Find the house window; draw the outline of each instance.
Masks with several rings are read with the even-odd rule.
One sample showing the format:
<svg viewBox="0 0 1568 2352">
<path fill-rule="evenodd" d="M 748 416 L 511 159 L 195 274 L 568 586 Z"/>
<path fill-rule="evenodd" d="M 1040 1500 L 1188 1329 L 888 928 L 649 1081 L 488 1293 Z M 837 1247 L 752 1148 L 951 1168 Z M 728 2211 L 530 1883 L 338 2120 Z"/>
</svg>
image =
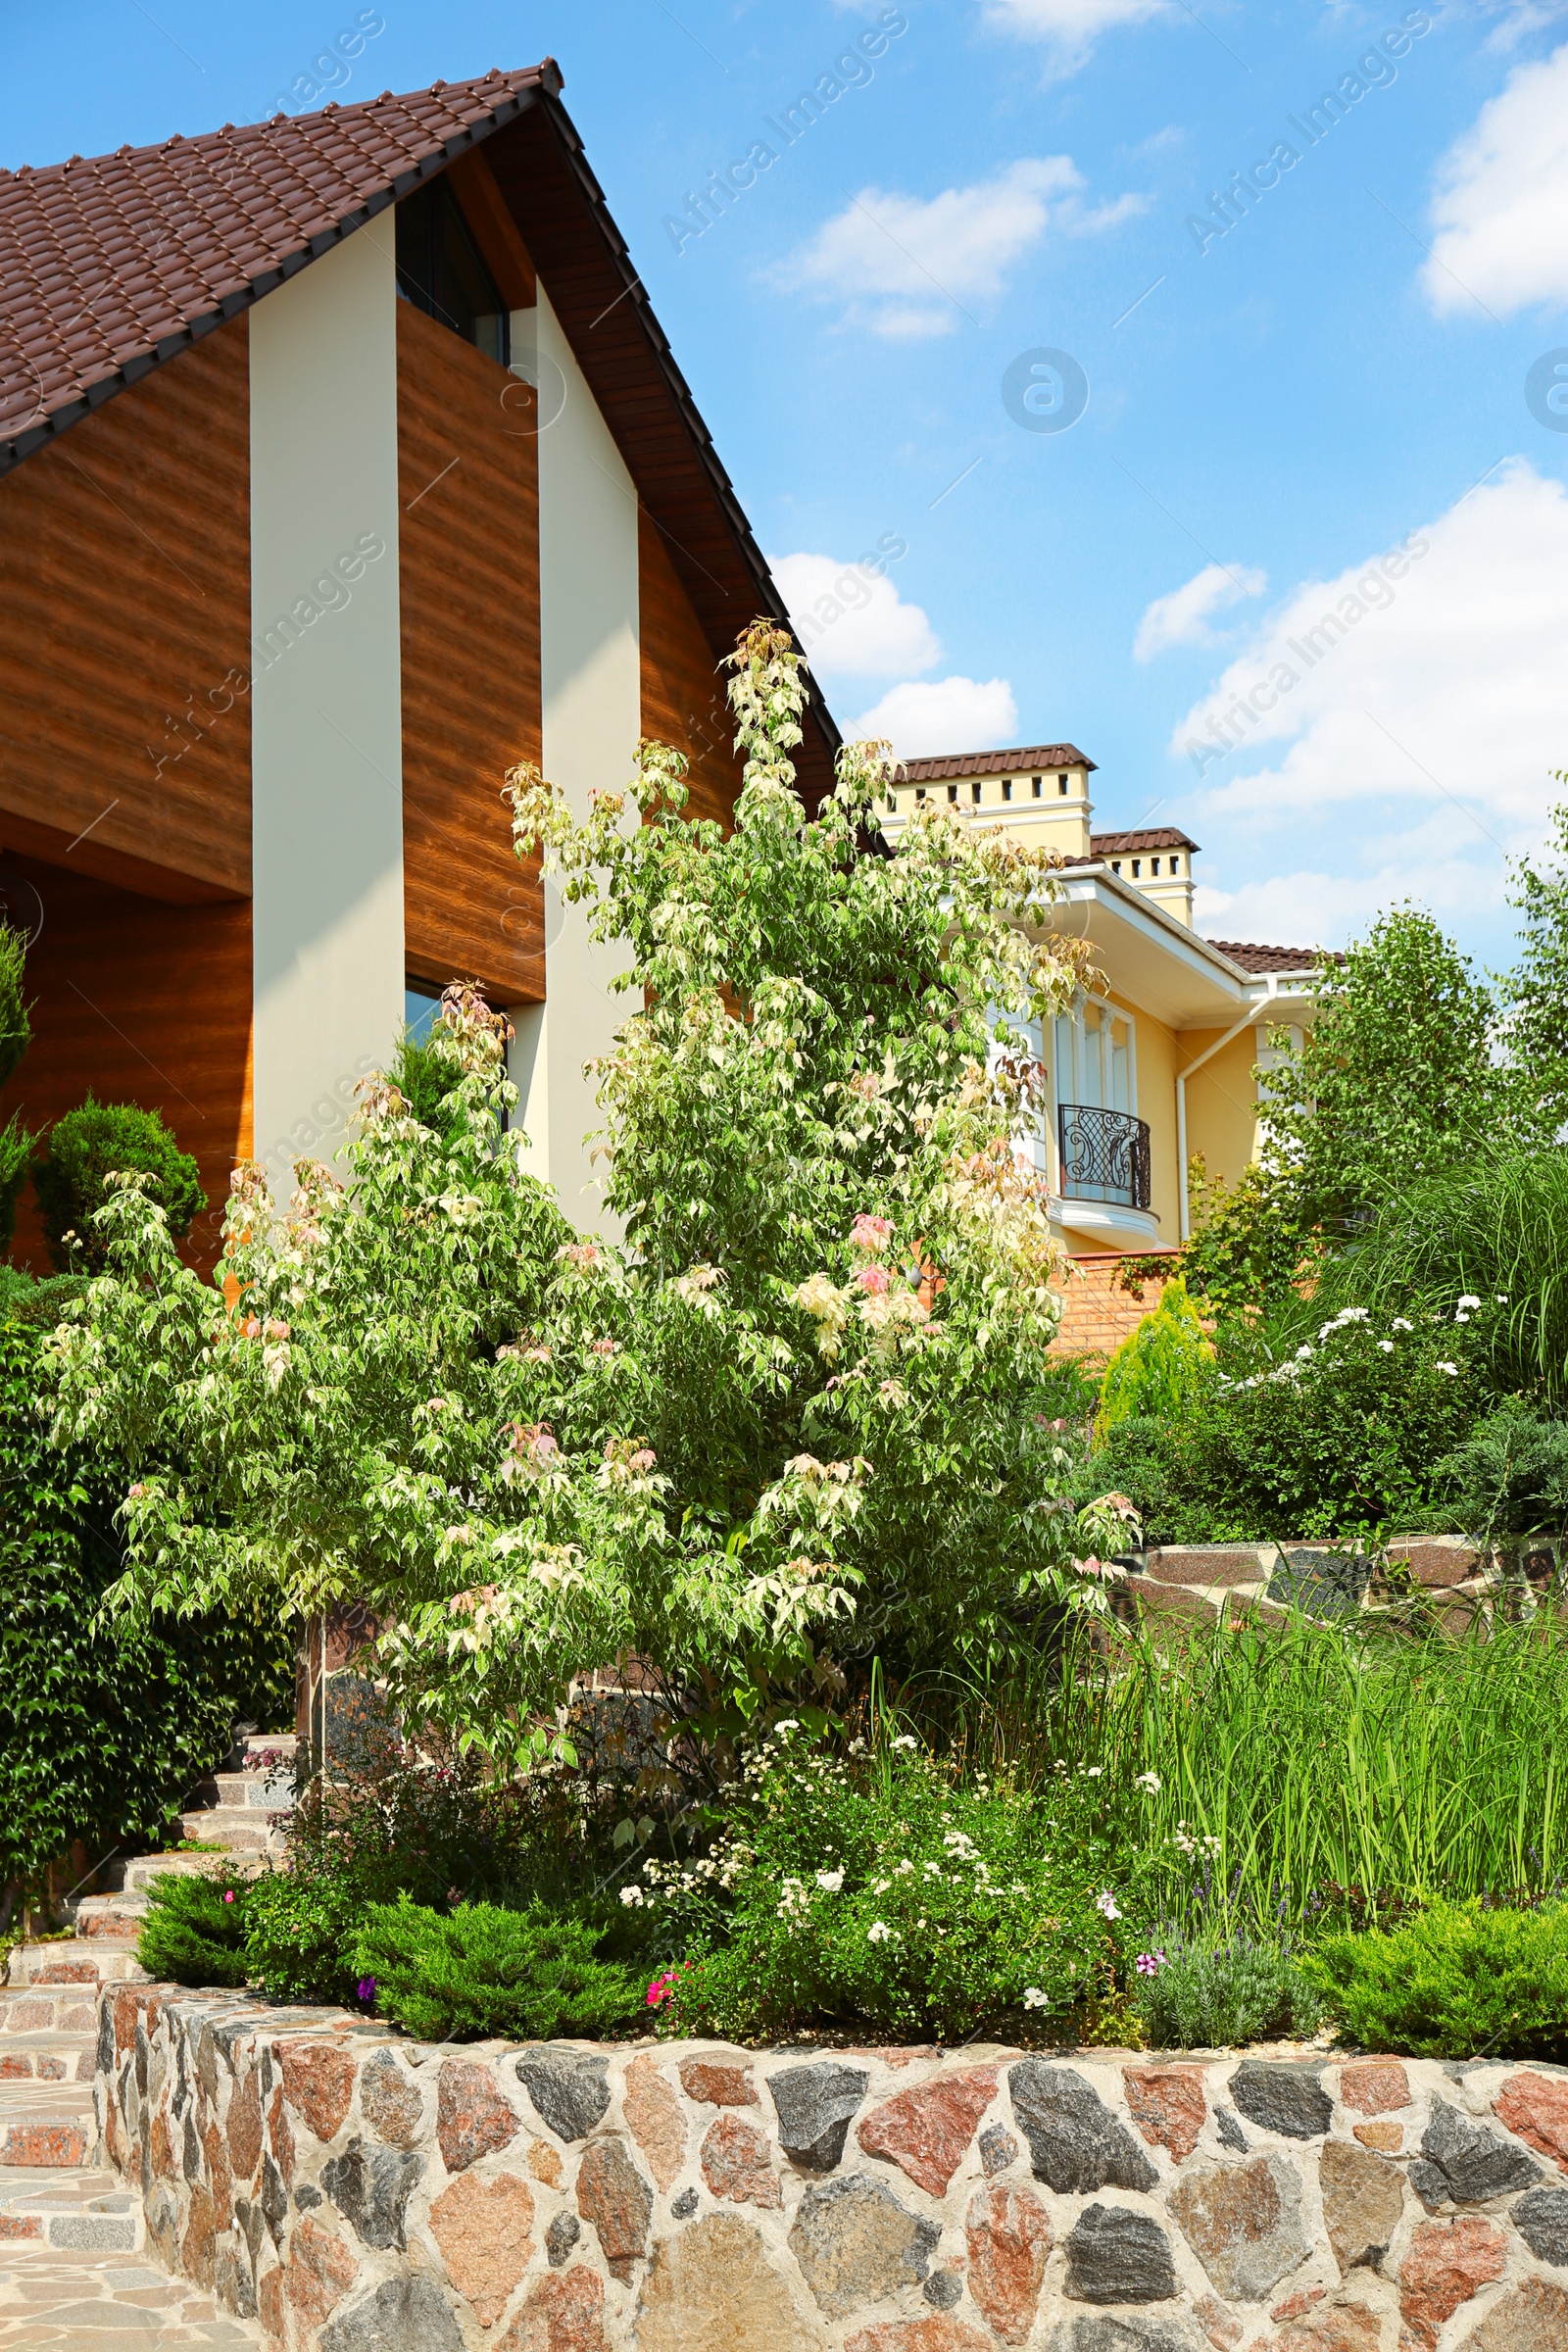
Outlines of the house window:
<svg viewBox="0 0 1568 2352">
<path fill-rule="evenodd" d="M 439 1012 L 441 993 L 426 982 L 408 976 L 405 986 L 405 1025 L 410 1041 L 421 1046 L 427 1045 Z"/>
<path fill-rule="evenodd" d="M 897 812 L 897 794 L 889 790 L 886 796 L 886 802 L 887 809 L 891 812 Z"/>
<path fill-rule="evenodd" d="M 949 784 L 948 789 L 948 799 L 950 804 L 956 804 L 958 797 L 958 789 L 956 784 Z"/>
<path fill-rule="evenodd" d="M 505 368 L 510 364 L 510 314 L 472 239 L 456 195 L 443 175 L 413 192 L 396 207 L 396 272 L 398 293 Z"/>
<path fill-rule="evenodd" d="M 1169 861 L 1169 870 L 1172 875 L 1178 874 L 1180 870 L 1180 860 L 1178 856 L 1173 855 Z"/>
<path fill-rule="evenodd" d="M 1152 858 L 1151 865 L 1152 875 L 1157 877 L 1159 873 L 1159 859 L 1157 856 Z"/>
<path fill-rule="evenodd" d="M 1036 775 L 1031 778 L 1032 786 L 1032 798 L 1039 800 L 1043 794 L 1043 776 Z"/>
<path fill-rule="evenodd" d="M 971 786 L 971 795 L 972 805 L 977 807 L 981 805 L 982 797 L 982 784 L 976 780 Z"/>
<path fill-rule="evenodd" d="M 1141 860 L 1135 858 L 1132 861 L 1132 872 L 1133 878 L 1139 878 L 1141 874 Z"/>
<path fill-rule="evenodd" d="M 1058 774 L 1058 797 L 1066 797 L 1068 791 L 1069 779 L 1066 774 Z"/>
<path fill-rule="evenodd" d="M 1121 861 L 1118 859 L 1112 861 L 1112 870 L 1113 874 L 1119 877 L 1121 873 Z"/>
<path fill-rule="evenodd" d="M 1002 783 L 1002 797 L 1004 802 L 1010 802 L 1012 795 L 1012 781 L 1004 778 Z"/>
<path fill-rule="evenodd" d="M 926 798 L 926 791 L 924 787 L 916 787 L 915 794 L 915 799 L 917 803 L 923 803 Z"/>
</svg>

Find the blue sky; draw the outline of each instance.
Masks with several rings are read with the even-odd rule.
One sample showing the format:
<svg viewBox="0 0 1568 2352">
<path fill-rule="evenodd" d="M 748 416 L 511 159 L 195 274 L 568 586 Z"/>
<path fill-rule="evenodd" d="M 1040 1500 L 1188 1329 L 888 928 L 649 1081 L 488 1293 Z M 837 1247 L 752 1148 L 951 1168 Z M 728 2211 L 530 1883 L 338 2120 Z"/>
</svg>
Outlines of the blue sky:
<svg viewBox="0 0 1568 2352">
<path fill-rule="evenodd" d="M 816 663 L 843 725 L 865 718 L 908 752 L 1072 739 L 1099 762 L 1097 824 L 1181 823 L 1201 843 L 1200 923 L 1214 936 L 1339 944 L 1395 898 L 1414 895 L 1487 961 L 1507 956 L 1506 861 L 1541 841 L 1555 766 L 1568 766 L 1568 423 L 1549 394 L 1556 350 L 1568 383 L 1568 4 L 1393 7 L 1238 0 L 382 0 L 375 31 L 335 90 L 345 100 L 557 56 L 568 105 L 727 467 L 799 610 L 827 594 L 846 610 L 814 638 Z M 43 163 L 308 104 L 314 60 L 364 13 L 349 0 L 276 0 L 265 11 L 185 0 L 109 0 L 7 14 L 0 161 Z M 684 199 L 761 142 L 776 157 L 697 235 Z M 773 122 L 823 75 L 844 86 L 789 144 Z M 1065 353 L 1088 387 L 1082 414 L 1060 430 L 1062 377 L 1037 352 Z M 844 571 L 879 547 L 898 551 L 878 575 Z"/>
</svg>

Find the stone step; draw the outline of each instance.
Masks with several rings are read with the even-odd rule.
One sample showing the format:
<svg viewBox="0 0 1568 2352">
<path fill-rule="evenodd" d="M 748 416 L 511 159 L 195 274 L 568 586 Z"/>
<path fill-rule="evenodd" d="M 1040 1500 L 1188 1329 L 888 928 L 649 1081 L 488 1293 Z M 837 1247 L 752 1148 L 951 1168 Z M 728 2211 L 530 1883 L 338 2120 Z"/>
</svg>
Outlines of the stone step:
<svg viewBox="0 0 1568 2352">
<path fill-rule="evenodd" d="M 96 2038 L 83 2039 L 80 2035 L 45 2031 L 31 2034 L 13 2033 L 0 2039 L 0 2082 L 34 2080 L 42 2082 L 92 2082 L 95 2060 Z"/>
<path fill-rule="evenodd" d="M 236 1806 L 216 1806 L 184 1812 L 179 1819 L 186 1838 L 231 1852 L 282 1850 L 283 1833 L 270 1830 L 265 1812 L 255 1808 Z"/>
<path fill-rule="evenodd" d="M 141 2198 L 119 2182 L 112 2173 L 96 2174 L 85 2170 L 68 2186 L 53 2188 L 39 2182 L 11 2195 L 0 2194 L 0 2241 L 29 2241 L 69 2251 L 136 2252 L 145 2243 Z"/>
<path fill-rule="evenodd" d="M 149 1898 L 145 1892 L 121 1891 L 102 1895 L 74 1898 L 65 1907 L 74 1922 L 77 1940 L 123 1939 L 137 1936 L 149 1907 Z"/>
<path fill-rule="evenodd" d="M 290 1773 L 265 1775 L 245 1772 L 236 1773 L 220 1772 L 202 1784 L 197 1793 L 203 1806 L 211 1802 L 271 1812 L 292 1812 L 294 1805 L 294 1782 Z"/>
<path fill-rule="evenodd" d="M 224 1851 L 209 1853 L 177 1852 L 140 1856 L 106 1866 L 104 1891 L 130 1894 L 145 1894 L 163 1878 L 174 1876 L 201 1876 L 236 1880 L 254 1877 L 264 1865 L 260 1854 L 234 1854 Z"/>
<path fill-rule="evenodd" d="M 93 2162 L 97 2138 L 91 2082 L 24 2082 L 0 2083 L 0 2167 L 79 2169 Z"/>
<path fill-rule="evenodd" d="M 62 2035 L 74 2038 L 95 2034 L 97 2021 L 97 1985 L 61 1988 L 0 1989 L 0 2056 L 13 2036 L 41 2034 Z"/>
<path fill-rule="evenodd" d="M 137 1962 L 135 1938 L 104 1936 L 83 1940 L 72 1938 L 19 1944 L 11 1949 L 6 1984 L 13 1991 L 23 1986 L 47 1988 L 85 1987 L 90 1995 L 102 1984 L 126 1980 L 147 1981 L 146 1973 Z"/>
</svg>

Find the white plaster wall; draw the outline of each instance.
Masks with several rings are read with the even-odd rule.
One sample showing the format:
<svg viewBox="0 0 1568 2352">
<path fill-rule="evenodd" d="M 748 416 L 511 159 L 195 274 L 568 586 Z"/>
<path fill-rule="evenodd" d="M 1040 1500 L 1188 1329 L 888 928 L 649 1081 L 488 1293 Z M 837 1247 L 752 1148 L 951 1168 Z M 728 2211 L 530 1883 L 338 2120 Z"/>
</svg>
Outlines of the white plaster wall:
<svg viewBox="0 0 1568 2352">
<path fill-rule="evenodd" d="M 591 789 L 618 791 L 628 782 L 641 726 L 637 497 L 630 476 L 541 285 L 536 313 L 514 315 L 514 361 L 540 383 L 539 500 L 543 771 L 581 815 Z M 581 908 L 567 906 L 546 886 L 546 1004 L 516 1012 L 512 1070 L 521 1098 L 517 1116 L 529 1139 L 528 1165 L 556 1186 L 564 1212 L 578 1226 L 607 1226 L 584 1138 L 602 1123 L 583 1062 L 608 1049 L 614 1029 L 636 1008 L 629 995 L 611 996 L 607 982 L 627 964 L 626 950 L 594 946 Z"/>
<path fill-rule="evenodd" d="M 256 1156 L 267 1162 L 275 1197 L 287 1197 L 293 1156 L 331 1158 L 345 1141 L 357 1079 L 388 1058 L 402 1021 L 404 979 L 395 281 L 390 222 L 372 222 L 257 304 L 250 317 L 253 686 L 252 750 Z"/>
</svg>

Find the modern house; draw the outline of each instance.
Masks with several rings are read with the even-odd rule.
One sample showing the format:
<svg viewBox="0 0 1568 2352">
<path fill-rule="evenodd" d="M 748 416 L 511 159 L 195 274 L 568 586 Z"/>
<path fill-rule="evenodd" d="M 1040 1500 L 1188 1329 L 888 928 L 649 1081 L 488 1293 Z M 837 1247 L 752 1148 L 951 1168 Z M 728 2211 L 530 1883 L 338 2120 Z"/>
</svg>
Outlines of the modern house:
<svg viewBox="0 0 1568 2352">
<path fill-rule="evenodd" d="M 894 842 L 919 801 L 938 799 L 1063 860 L 1052 923 L 1091 942 L 1101 983 L 1034 1042 L 1050 1076 L 1050 1117 L 1034 1151 L 1050 1185 L 1054 1221 L 1072 1255 L 1100 1268 L 1099 1293 L 1125 1254 L 1171 1251 L 1189 1237 L 1191 1214 L 1187 1169 L 1200 1154 L 1209 1174 L 1233 1182 L 1258 1152 L 1275 1034 L 1311 1020 L 1316 950 L 1205 940 L 1193 927 L 1195 841 L 1173 827 L 1096 834 L 1088 782 L 1097 765 L 1069 742 L 909 760 L 899 769 L 888 791 L 882 830 Z"/>
<path fill-rule="evenodd" d="M 471 975 L 514 1016 L 523 1124 L 569 1215 L 593 1215 L 582 1137 L 596 1117 L 581 1066 L 624 1014 L 580 920 L 514 860 L 500 789 L 506 768 L 530 757 L 574 800 L 626 783 L 638 737 L 655 734 L 688 753 L 697 810 L 727 815 L 739 783 L 716 665 L 750 618 L 786 612 L 583 154 L 551 64 L 0 177 L 0 898 L 28 933 L 35 1042 L 6 1100 L 38 1128 L 94 1092 L 158 1108 L 199 1163 L 214 1208 L 192 1245 L 210 1259 L 234 1158 L 255 1154 L 286 1195 L 294 1155 L 329 1156 L 341 1142 L 359 1079 L 388 1056 L 410 999 Z M 828 787 L 837 733 L 815 701 L 798 761 L 808 793 Z M 42 1262 L 24 1200 L 18 1254 Z"/>
</svg>

